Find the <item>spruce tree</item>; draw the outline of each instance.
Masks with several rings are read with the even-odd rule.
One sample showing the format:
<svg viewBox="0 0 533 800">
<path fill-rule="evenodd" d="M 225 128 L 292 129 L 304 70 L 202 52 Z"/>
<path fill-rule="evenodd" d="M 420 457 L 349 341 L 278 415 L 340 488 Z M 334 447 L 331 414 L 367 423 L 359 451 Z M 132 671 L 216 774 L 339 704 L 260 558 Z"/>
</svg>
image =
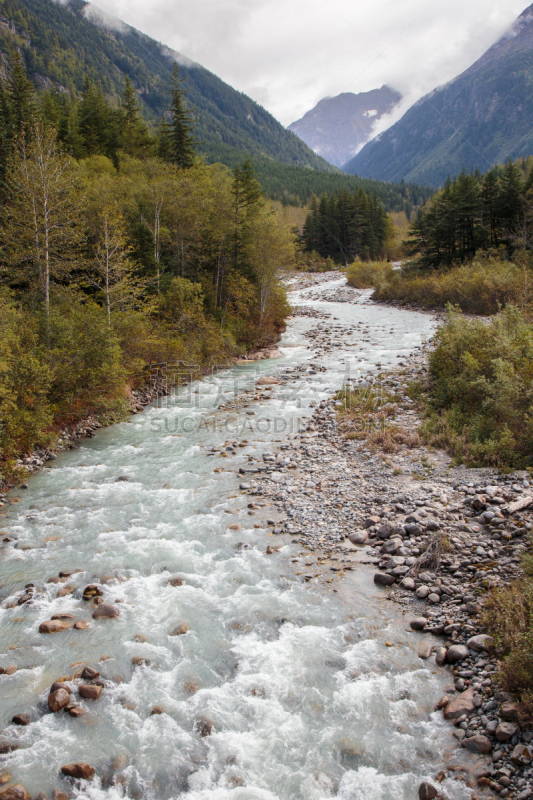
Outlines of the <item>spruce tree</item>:
<svg viewBox="0 0 533 800">
<path fill-rule="evenodd" d="M 123 140 L 125 152 L 134 157 L 141 157 L 148 154 L 152 143 L 150 133 L 147 126 L 140 113 L 137 94 L 128 76 L 125 79 L 122 110 L 123 128 L 121 134 Z"/>
<path fill-rule="evenodd" d="M 194 127 L 191 116 L 191 112 L 184 106 L 184 99 L 187 92 L 182 87 L 183 80 L 179 75 L 179 68 L 176 62 L 172 71 L 171 80 L 171 116 L 168 139 L 168 152 L 169 160 L 180 168 L 186 169 L 193 166 L 195 159 L 195 151 L 196 143 L 191 132 Z"/>
</svg>

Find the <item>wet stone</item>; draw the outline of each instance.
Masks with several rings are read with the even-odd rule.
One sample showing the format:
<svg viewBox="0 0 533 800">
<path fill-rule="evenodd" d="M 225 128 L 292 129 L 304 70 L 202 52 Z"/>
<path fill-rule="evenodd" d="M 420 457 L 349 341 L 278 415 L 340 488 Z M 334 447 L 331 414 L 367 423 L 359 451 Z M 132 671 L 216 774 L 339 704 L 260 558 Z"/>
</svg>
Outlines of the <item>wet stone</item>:
<svg viewBox="0 0 533 800">
<path fill-rule="evenodd" d="M 79 762 L 62 766 L 61 771 L 63 775 L 79 779 L 92 780 L 95 775 L 95 768 L 84 762 Z"/>
</svg>

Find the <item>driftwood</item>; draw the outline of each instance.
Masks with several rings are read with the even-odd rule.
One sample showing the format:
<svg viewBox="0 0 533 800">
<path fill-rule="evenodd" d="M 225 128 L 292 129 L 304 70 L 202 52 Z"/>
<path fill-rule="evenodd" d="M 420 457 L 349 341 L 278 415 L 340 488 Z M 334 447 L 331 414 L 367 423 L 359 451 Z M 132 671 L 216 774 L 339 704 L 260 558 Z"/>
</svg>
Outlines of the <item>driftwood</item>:
<svg viewBox="0 0 533 800">
<path fill-rule="evenodd" d="M 443 547 L 443 537 L 439 534 L 431 539 L 425 551 L 418 558 L 407 574 L 410 577 L 416 577 L 420 572 L 427 571 L 437 573 L 440 567 L 440 563 Z"/>
<path fill-rule="evenodd" d="M 523 497 L 512 503 L 508 505 L 507 510 L 509 514 L 513 514 L 529 507 L 533 504 L 533 496 L 526 496 L 528 497 Z"/>
</svg>

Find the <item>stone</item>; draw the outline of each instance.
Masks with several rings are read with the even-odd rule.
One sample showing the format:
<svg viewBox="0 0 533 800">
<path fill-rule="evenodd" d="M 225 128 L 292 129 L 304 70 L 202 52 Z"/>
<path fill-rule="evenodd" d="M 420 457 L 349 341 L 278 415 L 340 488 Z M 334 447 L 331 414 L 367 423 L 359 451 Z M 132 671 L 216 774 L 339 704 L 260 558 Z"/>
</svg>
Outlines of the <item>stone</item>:
<svg viewBox="0 0 533 800">
<path fill-rule="evenodd" d="M 419 786 L 418 795 L 419 800 L 433 800 L 438 797 L 438 792 L 436 788 L 431 784 L 427 782 L 424 782 Z"/>
<path fill-rule="evenodd" d="M 99 671 L 93 668 L 89 667 L 85 667 L 82 672 L 80 677 L 85 680 L 96 680 L 100 675 Z"/>
<path fill-rule="evenodd" d="M 364 521 L 363 526 L 366 530 L 367 529 L 375 525 L 377 525 L 381 522 L 381 518 L 377 516 L 374 515 L 369 517 Z"/>
<path fill-rule="evenodd" d="M 479 734 L 464 739 L 462 743 L 462 747 L 474 753 L 487 754 L 492 751 L 492 744 L 489 738 L 483 735 Z"/>
<path fill-rule="evenodd" d="M 150 715 L 160 715 L 165 713 L 165 708 L 161 705 L 155 705 L 150 712 Z"/>
<path fill-rule="evenodd" d="M 377 534 L 378 538 L 383 540 L 390 539 L 393 534 L 397 532 L 397 527 L 394 523 L 386 522 L 378 528 Z"/>
<path fill-rule="evenodd" d="M 425 660 L 429 658 L 433 651 L 433 645 L 429 642 L 420 642 L 417 648 L 417 653 L 418 657 Z"/>
<path fill-rule="evenodd" d="M 374 576 L 374 583 L 379 585 L 388 586 L 392 585 L 395 581 L 394 576 L 383 573 L 376 573 Z"/>
<path fill-rule="evenodd" d="M 481 611 L 481 607 L 480 605 L 473 602 L 467 602 L 465 605 L 465 610 L 468 614 L 472 615 L 479 614 Z"/>
<path fill-rule="evenodd" d="M 424 617 L 421 617 L 411 620 L 409 624 L 412 630 L 419 631 L 423 631 L 427 625 L 428 620 Z"/>
<path fill-rule="evenodd" d="M 78 706 L 75 706 L 68 708 L 67 713 L 72 717 L 76 718 L 86 713 L 84 709 Z"/>
<path fill-rule="evenodd" d="M 472 686 L 470 688 L 454 697 L 443 710 L 444 719 L 451 721 L 457 720 L 464 715 L 470 713 L 475 710 L 474 697 L 474 690 Z"/>
<path fill-rule="evenodd" d="M 94 684 L 84 684 L 80 685 L 78 690 L 80 695 L 83 699 L 94 700 L 98 699 L 100 696 L 102 691 L 102 687 L 98 685 Z"/>
<path fill-rule="evenodd" d="M 183 585 L 183 579 L 176 577 L 169 579 L 165 584 L 173 587 L 179 587 Z"/>
<path fill-rule="evenodd" d="M 178 636 L 186 634 L 189 630 L 188 624 L 184 623 L 176 628 L 172 631 L 171 636 Z"/>
<path fill-rule="evenodd" d="M 211 720 L 207 718 L 203 718 L 196 721 L 195 726 L 196 729 L 200 735 L 200 736 L 204 738 L 208 736 L 212 733 L 214 726 Z"/>
<path fill-rule="evenodd" d="M 263 376 L 257 381 L 257 385 L 261 386 L 264 385 L 278 385 L 282 383 L 283 382 L 274 377 Z"/>
<path fill-rule="evenodd" d="M 500 708 L 499 715 L 503 720 L 508 721 L 518 721 L 522 708 L 521 704 L 514 701 L 506 701 L 502 703 Z"/>
<path fill-rule="evenodd" d="M 441 600 L 441 596 L 435 593 L 430 593 L 427 598 L 429 603 L 435 604 L 439 604 Z"/>
<path fill-rule="evenodd" d="M 85 630 L 89 628 L 90 624 L 86 621 L 81 620 L 83 621 L 78 621 L 74 624 L 73 628 L 77 630 Z"/>
<path fill-rule="evenodd" d="M 20 745 L 16 744 L 13 742 L 6 739 L 0 739 L 0 754 L 4 755 L 18 749 Z"/>
<path fill-rule="evenodd" d="M 26 726 L 31 723 L 31 719 L 30 715 L 25 713 L 21 713 L 14 716 L 11 721 L 14 724 L 22 726 Z"/>
<path fill-rule="evenodd" d="M 467 646 L 472 650 L 478 652 L 482 652 L 487 650 L 494 642 L 493 638 L 486 634 L 481 634 L 471 637 L 467 642 Z"/>
<path fill-rule="evenodd" d="M 439 647 L 438 649 L 437 647 L 436 655 L 435 659 L 438 666 L 442 666 L 446 663 L 447 649 L 444 647 Z"/>
<path fill-rule="evenodd" d="M 0 800 L 31 800 L 31 797 L 23 785 L 19 784 L 14 784 L 0 792 Z"/>
<path fill-rule="evenodd" d="M 62 614 L 58 614 L 52 615 L 51 619 L 52 621 L 57 620 L 61 620 L 66 621 L 75 619 L 75 615 L 69 614 L 64 613 Z"/>
<path fill-rule="evenodd" d="M 74 763 L 62 766 L 61 771 L 63 775 L 75 778 L 88 780 L 92 780 L 95 775 L 95 768 L 84 762 L 80 762 L 78 763 Z"/>
<path fill-rule="evenodd" d="M 98 605 L 92 615 L 93 619 L 114 618 L 120 615 L 119 609 L 112 605 L 107 603 L 103 603 Z"/>
<path fill-rule="evenodd" d="M 63 689 L 69 693 L 70 694 L 71 693 L 71 689 L 65 684 L 64 679 L 60 679 L 59 681 L 53 683 L 49 691 L 50 694 L 55 691 L 59 689 Z"/>
<path fill-rule="evenodd" d="M 469 651 L 467 647 L 463 645 L 453 645 L 448 648 L 447 655 L 447 662 L 452 664 L 456 663 L 465 659 L 469 656 Z"/>
<path fill-rule="evenodd" d="M 532 751 L 526 745 L 522 744 L 518 744 L 513 750 L 510 756 L 511 760 L 514 763 L 518 765 L 527 765 L 531 764 L 533 757 Z"/>
<path fill-rule="evenodd" d="M 414 591 L 415 587 L 415 583 L 413 578 L 408 577 L 404 577 L 400 584 L 403 589 L 410 591 Z"/>
<path fill-rule="evenodd" d="M 70 694 L 65 688 L 60 688 L 50 693 L 48 700 L 48 705 L 51 712 L 56 713 L 62 710 L 66 706 L 70 703 Z"/>
<path fill-rule="evenodd" d="M 419 525 L 411 523 L 409 523 L 405 525 L 405 530 L 407 535 L 412 536 L 420 536 L 421 532 L 421 529 Z"/>
<path fill-rule="evenodd" d="M 85 587 L 83 591 L 83 600 L 88 601 L 94 598 L 103 596 L 103 592 L 97 584 L 92 584 Z"/>
<path fill-rule="evenodd" d="M 495 734 L 497 739 L 501 742 L 505 742 L 512 738 L 519 731 L 519 727 L 516 723 L 510 722 L 501 722 L 496 729 Z"/>
<path fill-rule="evenodd" d="M 67 621 L 59 620 L 51 620 L 42 622 L 39 627 L 39 632 L 43 634 L 50 634 L 67 630 L 71 628 L 71 625 Z"/>
<path fill-rule="evenodd" d="M 351 534 L 348 538 L 351 543 L 357 545 L 362 545 L 367 541 L 368 537 L 368 533 L 365 531 L 358 531 Z"/>
<path fill-rule="evenodd" d="M 69 800 L 69 797 L 67 793 L 60 790 L 54 789 L 52 793 L 52 800 Z"/>
<path fill-rule="evenodd" d="M 430 520 L 426 525 L 426 530 L 430 532 L 435 532 L 439 530 L 440 530 L 440 526 L 438 522 L 435 520 Z"/>
<path fill-rule="evenodd" d="M 422 585 L 417 588 L 415 593 L 416 595 L 419 599 L 423 599 L 427 598 L 430 593 L 429 587 Z"/>
</svg>

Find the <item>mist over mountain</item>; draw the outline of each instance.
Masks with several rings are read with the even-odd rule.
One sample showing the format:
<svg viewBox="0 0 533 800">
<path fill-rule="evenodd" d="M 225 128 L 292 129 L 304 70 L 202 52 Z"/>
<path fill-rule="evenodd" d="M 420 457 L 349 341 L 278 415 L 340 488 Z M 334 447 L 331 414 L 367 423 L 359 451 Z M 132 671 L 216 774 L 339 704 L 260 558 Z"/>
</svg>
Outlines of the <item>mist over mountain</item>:
<svg viewBox="0 0 533 800">
<path fill-rule="evenodd" d="M 356 94 L 347 92 L 334 97 L 324 98 L 300 119 L 287 127 L 302 139 L 313 151 L 333 165 L 341 167 L 354 156 L 371 137 L 376 122 L 391 111 L 401 99 L 403 95 L 385 84 L 382 88 Z"/>
<path fill-rule="evenodd" d="M 347 173 L 389 181 L 413 181 L 436 186 L 441 185 L 448 175 L 458 174 L 463 168 L 478 168 L 485 172 L 492 164 L 533 154 L 533 94 L 531 90 L 531 76 L 533 68 L 533 4 L 517 18 L 510 29 L 468 69 L 446 85 L 437 88 L 412 106 L 397 123 L 368 143 L 344 168 Z"/>
</svg>

